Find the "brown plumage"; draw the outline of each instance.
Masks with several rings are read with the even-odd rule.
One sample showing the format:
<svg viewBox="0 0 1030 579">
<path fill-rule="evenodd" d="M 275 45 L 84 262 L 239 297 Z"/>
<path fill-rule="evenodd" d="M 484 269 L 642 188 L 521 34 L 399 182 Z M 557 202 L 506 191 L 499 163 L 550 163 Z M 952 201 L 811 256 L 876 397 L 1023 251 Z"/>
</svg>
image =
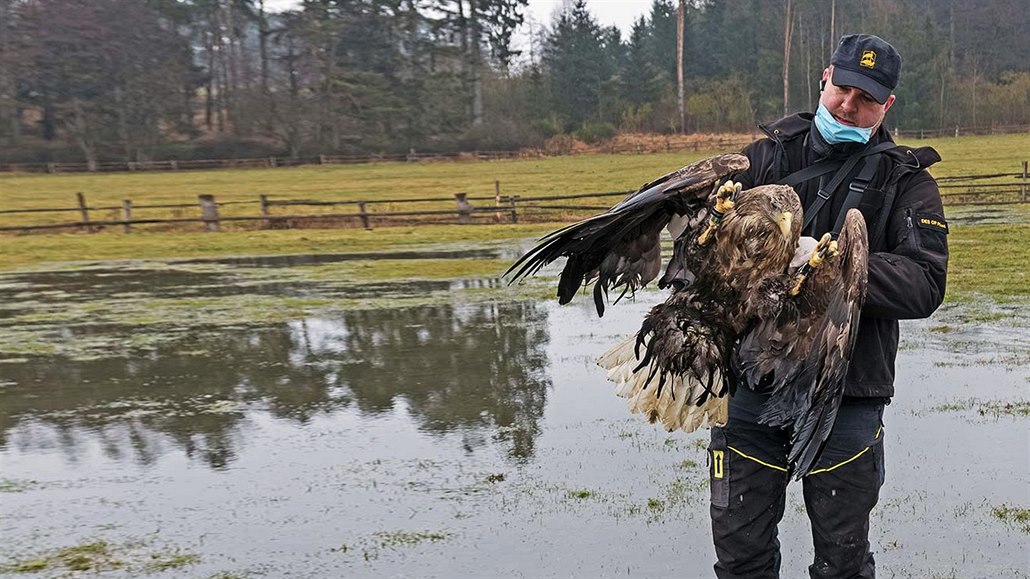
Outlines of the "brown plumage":
<svg viewBox="0 0 1030 579">
<path fill-rule="evenodd" d="M 734 374 L 752 384 L 760 384 L 774 392 L 759 420 L 763 423 L 792 429 L 792 447 L 787 460 L 798 477 L 812 470 L 833 425 L 842 396 L 849 360 L 854 347 L 868 279 L 868 245 L 865 221 L 858 209 L 850 209 L 837 242 L 838 256 L 826 261 L 805 280 L 796 296 L 791 296 L 789 288 L 782 284 L 769 291 L 775 298 L 764 302 L 770 306 L 752 330 L 741 338 L 732 361 Z"/>
<path fill-rule="evenodd" d="M 808 265 L 797 267 L 802 208 L 795 192 L 788 186 L 770 185 L 739 192 L 731 202 L 732 183 L 713 191 L 719 177 L 717 168 L 741 165 L 729 155 L 666 175 L 610 210 L 549 235 L 508 270 L 519 268 L 516 278 L 531 274 L 558 256 L 569 256 L 559 282 L 559 302 L 568 303 L 579 288 L 595 279 L 594 297 L 599 315 L 603 313 L 605 295 L 609 289 L 635 290 L 655 278 L 660 269 L 657 259 L 658 230 L 680 216 L 673 255 L 658 285 L 674 289 L 668 300 L 651 308 L 637 333 L 609 350 L 598 361 L 615 383 L 617 394 L 629 399 L 630 410 L 669 429 L 691 430 L 707 425 L 725 425 L 728 400 L 739 380 L 774 392 L 760 420 L 768 424 L 792 429 L 791 470 L 799 476 L 812 469 L 835 418 L 865 293 L 867 248 L 864 223 L 859 212 L 850 211 L 835 253 L 824 243 L 822 264 L 811 272 Z M 723 207 L 725 217 L 711 219 Z M 802 251 L 807 259 L 811 243 Z"/>
</svg>

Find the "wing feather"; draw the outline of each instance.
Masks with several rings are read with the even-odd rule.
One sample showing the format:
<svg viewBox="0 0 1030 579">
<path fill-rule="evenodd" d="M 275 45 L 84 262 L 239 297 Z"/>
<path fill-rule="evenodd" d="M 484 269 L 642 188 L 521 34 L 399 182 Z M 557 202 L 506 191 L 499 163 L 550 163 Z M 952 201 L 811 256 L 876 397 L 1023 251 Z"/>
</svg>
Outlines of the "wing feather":
<svg viewBox="0 0 1030 579">
<path fill-rule="evenodd" d="M 865 299 L 868 274 L 868 243 L 865 223 L 859 210 L 853 209 L 848 212 L 838 244 L 840 255 L 821 266 L 807 281 L 799 298 L 808 304 L 811 309 L 807 313 L 811 326 L 800 340 L 800 347 L 793 351 L 795 355 L 784 359 L 784 366 L 795 366 L 795 372 L 787 368 L 783 373 L 793 376 L 788 383 L 775 390 L 759 421 L 768 424 L 786 425 L 792 421 L 793 431 L 788 461 L 795 476 L 799 478 L 814 468 L 832 428 L 843 396 L 847 371 L 858 333 L 861 311 Z"/>
<path fill-rule="evenodd" d="M 557 295 L 561 304 L 569 303 L 582 286 L 596 280 L 594 299 L 599 316 L 603 315 L 608 290 L 636 291 L 657 277 L 661 270 L 660 232 L 674 216 L 695 215 L 707 211 L 708 194 L 721 179 L 748 169 L 748 159 L 742 155 L 726 154 L 698 161 L 649 183 L 605 213 L 596 215 L 556 231 L 541 239 L 540 243 L 517 260 L 506 273 L 512 283 L 536 273 L 543 267 L 561 257 L 568 258 L 559 280 Z"/>
</svg>

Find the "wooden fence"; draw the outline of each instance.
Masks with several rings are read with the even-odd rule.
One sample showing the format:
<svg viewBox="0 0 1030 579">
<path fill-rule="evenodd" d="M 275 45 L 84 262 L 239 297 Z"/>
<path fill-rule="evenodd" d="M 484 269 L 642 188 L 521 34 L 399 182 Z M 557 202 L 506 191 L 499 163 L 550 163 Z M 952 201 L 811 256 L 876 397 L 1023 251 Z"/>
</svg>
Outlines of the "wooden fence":
<svg viewBox="0 0 1030 579">
<path fill-rule="evenodd" d="M 109 227 L 119 227 L 127 234 L 137 225 L 199 223 L 206 231 L 219 232 L 223 223 L 251 224 L 268 229 L 304 228 L 312 225 L 369 228 L 387 223 L 402 224 L 451 223 L 517 223 L 521 221 L 562 220 L 607 210 L 612 204 L 611 198 L 627 196 L 632 191 L 623 191 L 545 196 L 501 195 L 501 184 L 496 181 L 493 196 L 471 196 L 466 193 L 457 193 L 451 198 L 428 197 L 424 198 L 378 199 L 336 201 L 301 199 L 274 199 L 262 193 L 253 201 L 238 200 L 218 202 L 214 195 L 199 195 L 196 203 L 180 204 L 135 204 L 127 198 L 118 206 L 90 206 L 82 193 L 76 194 L 76 205 L 71 207 L 0 210 L 0 220 L 5 215 L 51 213 L 75 213 L 79 219 L 67 222 L 0 226 L 0 232 L 23 232 L 71 229 L 93 232 Z M 949 206 L 1030 203 L 1030 178 L 1027 161 L 1022 161 L 1022 172 L 944 177 L 937 179 L 944 203 Z M 198 210 L 195 217 L 139 218 L 135 212 L 142 209 L 192 209 Z M 256 205 L 258 215 L 223 215 L 219 208 L 235 205 Z M 120 219 L 96 219 L 96 214 L 103 211 L 119 213 Z M 276 208 L 309 208 L 297 213 L 279 213 Z M 581 204 L 586 199 L 595 199 L 597 203 Z"/>
</svg>

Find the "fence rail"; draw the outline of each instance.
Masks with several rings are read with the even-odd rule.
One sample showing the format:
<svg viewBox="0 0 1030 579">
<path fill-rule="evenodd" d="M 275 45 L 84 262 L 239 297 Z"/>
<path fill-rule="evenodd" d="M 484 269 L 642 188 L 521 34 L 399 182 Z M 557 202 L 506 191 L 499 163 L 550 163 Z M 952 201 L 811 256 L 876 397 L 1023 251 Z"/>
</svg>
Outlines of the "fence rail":
<svg viewBox="0 0 1030 579">
<path fill-rule="evenodd" d="M 82 193 L 76 194 L 76 205 L 67 207 L 0 209 L 0 216 L 63 212 L 78 214 L 78 220 L 56 223 L 0 225 L 0 232 L 23 232 L 71 229 L 94 232 L 106 227 L 122 227 L 127 234 L 137 225 L 202 223 L 207 231 L 220 231 L 222 223 L 260 223 L 262 227 L 276 229 L 305 227 L 311 222 L 333 221 L 335 226 L 358 226 L 370 229 L 385 222 L 422 223 L 452 221 L 462 224 L 490 222 L 494 223 L 576 217 L 578 213 L 604 211 L 611 205 L 562 203 L 570 200 L 589 199 L 600 200 L 628 195 L 632 191 L 620 191 L 542 196 L 502 195 L 500 182 L 495 180 L 494 195 L 471 196 L 466 193 L 455 193 L 452 198 L 425 197 L 394 199 L 341 200 L 273 199 L 262 193 L 253 201 L 237 200 L 218 202 L 213 195 L 198 195 L 197 203 L 137 204 L 127 198 L 119 206 L 90 206 Z M 1030 203 L 1030 179 L 1027 162 L 1023 161 L 1021 172 L 939 178 L 943 202 L 949 206 Z M 180 209 L 199 208 L 199 215 L 155 218 L 140 218 L 133 213 L 140 209 Z M 303 212 L 279 214 L 273 210 L 279 207 L 335 208 L 339 206 L 354 207 L 356 211 Z M 258 207 L 259 215 L 224 215 L 219 212 L 221 207 L 251 205 Z M 120 211 L 121 219 L 104 218 L 96 219 L 98 212 Z M 404 206 L 414 204 L 424 205 L 408 210 Z M 1005 179 L 988 184 L 985 179 Z M 383 211 L 374 210 L 378 206 L 385 206 Z"/>
</svg>

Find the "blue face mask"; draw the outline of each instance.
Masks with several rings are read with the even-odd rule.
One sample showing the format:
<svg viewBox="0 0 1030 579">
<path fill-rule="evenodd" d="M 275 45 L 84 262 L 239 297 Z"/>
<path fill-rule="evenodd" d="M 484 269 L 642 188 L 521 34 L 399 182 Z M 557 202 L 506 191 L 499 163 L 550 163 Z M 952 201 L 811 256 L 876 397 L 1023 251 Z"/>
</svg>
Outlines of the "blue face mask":
<svg viewBox="0 0 1030 579">
<path fill-rule="evenodd" d="M 864 128 L 845 125 L 836 120 L 830 112 L 820 102 L 815 115 L 815 124 L 823 138 L 830 144 L 845 143 L 867 143 L 871 136 L 872 128 Z"/>
</svg>

